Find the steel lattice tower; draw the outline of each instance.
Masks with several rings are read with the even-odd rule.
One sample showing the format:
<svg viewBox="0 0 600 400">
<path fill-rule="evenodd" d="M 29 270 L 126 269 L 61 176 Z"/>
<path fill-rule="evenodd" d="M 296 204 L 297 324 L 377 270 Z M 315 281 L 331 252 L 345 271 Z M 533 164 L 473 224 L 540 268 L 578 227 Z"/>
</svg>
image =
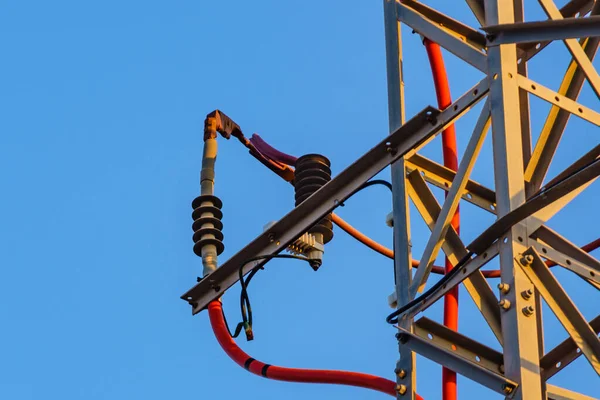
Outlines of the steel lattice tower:
<svg viewBox="0 0 600 400">
<path fill-rule="evenodd" d="M 600 1 L 572 0 L 560 9 L 552 0 L 537 0 L 549 19 L 543 21 L 524 21 L 523 0 L 465 0 L 483 28 L 475 29 L 414 0 L 384 0 L 385 30 L 390 135 L 183 295 L 197 314 L 239 280 L 238 270 L 249 258 L 280 253 L 382 169 L 392 166 L 395 293 L 391 296 L 397 310 L 387 319 L 398 326 L 399 361 L 395 368 L 398 399 L 415 399 L 416 357 L 417 353 L 509 398 L 530 400 L 555 399 L 584 399 L 588 397 L 545 382 L 578 357 L 584 357 L 600 376 L 600 316 L 587 322 L 548 266 L 557 265 L 582 277 L 581 285 L 591 285 L 600 291 L 600 262 L 556 231 L 545 223 L 593 183 L 600 173 L 600 144 L 594 147 L 551 180 L 545 177 L 571 114 L 599 126 L 600 114 L 576 101 L 586 80 L 600 99 L 600 78 L 592 63 L 600 38 Z M 484 78 L 443 110 L 431 106 L 405 121 L 405 106 L 401 28 L 402 24 L 479 70 Z M 463 284 L 503 349 L 501 353 L 426 318 L 415 318 L 458 285 Z M 432 139 L 478 104 L 483 105 L 456 172 L 417 153 Z M 572 58 L 557 92 L 528 77 L 527 62 L 553 41 L 563 41 Z M 495 215 L 496 221 L 470 244 L 464 243 L 450 223 L 460 201 L 468 202 Z M 495 190 L 489 189 L 469 178 L 489 129 L 492 141 Z M 412 201 L 432 232 L 414 271 L 408 203 Z M 564 342 L 546 352 L 543 347 L 542 300 L 546 303 L 570 336 Z M 553 105 L 537 140 L 532 140 L 529 101 L 531 94 Z M 435 284 L 428 281 L 434 262 L 441 250 L 455 268 Z M 482 268 L 496 258 L 500 264 L 498 293 L 490 287 Z M 436 200 L 430 185 L 444 189 L 448 193 L 442 204 Z M 245 275 L 258 264 L 246 264 L 241 271 Z"/>
</svg>

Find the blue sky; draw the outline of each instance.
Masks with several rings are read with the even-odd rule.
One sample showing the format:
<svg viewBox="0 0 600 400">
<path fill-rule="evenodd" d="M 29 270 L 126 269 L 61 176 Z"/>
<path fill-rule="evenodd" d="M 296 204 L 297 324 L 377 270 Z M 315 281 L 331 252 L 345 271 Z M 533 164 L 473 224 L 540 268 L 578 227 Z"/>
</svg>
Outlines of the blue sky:
<svg viewBox="0 0 600 400">
<path fill-rule="evenodd" d="M 381 399 L 386 395 L 355 388 L 280 383 L 252 376 L 231 362 L 216 344 L 205 312 L 193 318 L 187 305 L 179 299 L 201 272 L 201 261 L 192 253 L 190 203 L 198 195 L 203 118 L 218 107 L 235 119 L 248 134 L 258 132 L 273 145 L 296 155 L 317 151 L 329 157 L 336 174 L 387 134 L 387 105 L 382 2 L 307 1 L 301 2 L 260 1 L 3 2 L 0 6 L 0 42 L 4 58 L 0 68 L 0 180 L 3 189 L 0 262 L 5 270 L 0 285 L 0 318 L 3 322 L 0 364 L 0 397 L 10 399 L 165 399 L 169 398 L 262 399 Z M 393 328 L 383 322 L 388 312 L 386 297 L 393 289 L 392 262 L 358 244 L 338 229 L 326 250 L 324 265 L 316 274 L 302 263 L 274 261 L 253 282 L 250 291 L 255 313 L 255 342 L 239 344 L 254 357 L 273 364 L 296 367 L 348 369 L 392 378 L 397 351 Z M 220 140 L 216 192 L 224 203 L 225 260 L 261 232 L 263 225 L 284 215 L 294 205 L 291 188 L 247 155 L 238 143 Z M 391 247 L 391 231 L 384 223 L 392 201 L 386 189 L 376 186 L 352 198 L 338 214 L 377 240 Z M 407 116 L 435 102 L 426 56 L 418 37 L 405 30 Z M 595 215 L 585 215 L 600 194 L 596 185 L 550 223 L 578 245 L 596 239 Z M 597 143 L 598 128 L 573 118 L 550 173 L 555 174 Z M 566 49 L 557 42 L 531 63 L 532 78 L 556 90 L 566 65 Z M 596 374 L 582 358 L 552 381 L 590 395 L 599 395 Z M 493 338 L 465 292 L 461 291 L 460 330 L 493 347 Z M 588 319 L 596 315 L 597 293 L 563 270 L 557 274 Z M 428 399 L 440 399 L 440 366 L 419 358 L 418 392 Z M 458 59 L 446 57 L 454 97 L 475 84 L 481 77 Z M 467 242 L 484 229 L 492 217 L 465 205 L 462 231 Z M 472 176 L 480 182 L 493 187 L 489 139 Z M 459 396 L 468 399 L 500 397 L 460 377 Z M 546 309 L 548 349 L 563 340 L 567 334 Z M 417 213 L 412 216 L 415 255 L 421 252 L 427 240 L 426 228 Z M 237 285 L 224 296 L 224 307 L 232 325 L 239 317 Z M 465 22 L 475 24 L 466 5 L 431 2 Z M 477 109 L 457 124 L 461 153 L 477 115 Z M 533 131 L 538 134 L 549 106 L 532 99 Z M 581 102 L 598 110 L 597 97 L 585 86 Z M 442 156 L 438 139 L 423 152 L 438 161 Z M 439 305 L 426 315 L 440 320 Z M 530 17 L 541 18 L 540 10 L 532 4 Z"/>
</svg>

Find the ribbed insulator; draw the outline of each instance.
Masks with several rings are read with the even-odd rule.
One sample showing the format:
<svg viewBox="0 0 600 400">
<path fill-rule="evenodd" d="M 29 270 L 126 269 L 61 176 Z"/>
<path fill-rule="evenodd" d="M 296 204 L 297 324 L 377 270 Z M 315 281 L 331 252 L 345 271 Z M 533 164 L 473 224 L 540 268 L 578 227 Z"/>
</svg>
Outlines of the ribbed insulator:
<svg viewBox="0 0 600 400">
<path fill-rule="evenodd" d="M 297 159 L 295 166 L 295 175 L 294 179 L 295 195 L 295 205 L 297 206 L 331 180 L 331 175 L 330 162 L 326 157 L 316 154 L 308 154 Z M 319 233 L 323 235 L 323 243 L 328 243 L 333 237 L 331 214 L 329 214 L 315 225 L 307 231 L 314 234 Z"/>
<path fill-rule="evenodd" d="M 192 215 L 193 223 L 192 227 L 194 232 L 193 237 L 194 245 L 193 250 L 195 254 L 201 257 L 202 247 L 206 245 L 215 245 L 217 250 L 217 254 L 221 254 L 224 250 L 223 238 L 224 238 L 222 231 L 223 227 L 221 220 L 223 215 L 221 210 L 222 206 L 222 202 L 218 197 L 210 195 L 201 195 L 193 200 L 192 205 L 193 210 Z"/>
</svg>

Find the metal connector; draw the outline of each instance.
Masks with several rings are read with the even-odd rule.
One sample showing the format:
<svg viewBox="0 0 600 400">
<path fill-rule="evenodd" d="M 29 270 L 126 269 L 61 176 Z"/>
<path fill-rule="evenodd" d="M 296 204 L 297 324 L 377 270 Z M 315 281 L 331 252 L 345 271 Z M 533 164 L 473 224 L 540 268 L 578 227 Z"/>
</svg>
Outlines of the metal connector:
<svg viewBox="0 0 600 400">
<path fill-rule="evenodd" d="M 324 252 L 323 235 L 319 233 L 310 233 L 306 232 L 286 248 L 286 251 L 292 254 L 306 257 L 309 259 L 311 267 L 316 270 L 321 266 Z M 264 226 L 263 231 L 269 230 L 276 222 L 272 221 Z"/>
</svg>

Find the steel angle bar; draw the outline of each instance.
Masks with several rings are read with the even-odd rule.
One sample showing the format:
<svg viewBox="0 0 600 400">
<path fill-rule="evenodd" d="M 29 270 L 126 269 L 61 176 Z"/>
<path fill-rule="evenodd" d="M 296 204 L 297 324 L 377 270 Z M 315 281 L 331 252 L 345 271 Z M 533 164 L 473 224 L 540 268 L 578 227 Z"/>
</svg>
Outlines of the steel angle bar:
<svg viewBox="0 0 600 400">
<path fill-rule="evenodd" d="M 545 264 L 538 253 L 532 247 L 525 251 L 521 257 L 516 260 L 523 271 L 539 292 L 558 319 L 593 367 L 596 372 L 600 375 L 600 340 L 594 331 L 587 322 L 556 279 Z"/>
<path fill-rule="evenodd" d="M 485 20 L 485 7 L 483 1 L 484 0 L 466 0 L 467 3 L 469 7 L 481 26 L 485 26 L 486 25 Z"/>
<path fill-rule="evenodd" d="M 583 155 L 548 182 L 546 183 L 545 187 L 549 187 L 557 183 L 571 175 L 577 172 L 599 158 L 600 158 L 600 145 L 596 145 L 596 146 Z"/>
<path fill-rule="evenodd" d="M 600 77 L 579 43 L 576 39 L 565 39 L 563 40 L 574 60 L 576 60 L 579 66 L 587 78 L 593 90 L 600 99 Z M 551 20 L 562 20 L 563 18 L 558 9 L 552 0 L 538 0 L 544 10 Z"/>
<path fill-rule="evenodd" d="M 518 91 L 519 103 L 519 108 L 521 132 L 521 137 L 522 161 L 525 166 L 531 158 L 532 148 L 531 122 L 530 120 L 530 101 L 528 93 L 523 91 Z M 511 23 L 520 23 L 524 22 L 525 14 L 524 5 L 522 1 L 514 2 L 514 19 Z M 524 76 L 528 76 L 528 64 L 529 63 L 517 60 L 517 73 Z"/>
<path fill-rule="evenodd" d="M 412 260 L 410 242 L 410 222 L 405 178 L 406 159 L 402 158 L 391 165 L 393 218 L 395 222 L 393 229 L 394 251 L 394 266 L 395 292 L 398 306 L 402 306 L 411 300 L 409 290 L 412 274 Z M 402 63 L 403 56 L 402 51 L 401 30 L 397 14 L 396 0 L 385 0 L 384 9 L 388 103 L 389 132 L 393 132 L 405 123 L 404 90 Z M 416 355 L 408 349 L 399 346 L 399 358 L 396 364 L 396 369 L 405 371 L 404 376 L 396 374 L 397 385 L 403 385 L 407 389 L 403 396 L 408 400 L 416 400 Z M 401 322 L 401 326 L 409 331 L 413 329 L 413 319 L 407 319 Z"/>
<path fill-rule="evenodd" d="M 577 38 L 600 36 L 600 16 L 592 16 L 587 18 L 566 18 L 558 20 L 553 20 L 529 22 L 517 22 L 510 24 L 504 24 L 484 27 L 483 30 L 488 33 L 488 46 L 492 46 L 510 43 L 515 43 L 536 42 Z"/>
<path fill-rule="evenodd" d="M 586 15 L 591 9 L 594 2 L 593 0 L 573 0 L 563 6 L 560 10 L 561 15 L 566 18 Z M 522 43 L 517 46 L 520 60 L 530 60 L 552 42 L 550 41 L 541 41 L 543 42 Z"/>
<path fill-rule="evenodd" d="M 583 264 L 597 272 L 597 275 L 600 275 L 600 261 L 590 254 L 577 246 L 547 226 L 542 226 L 531 234 L 530 237 L 543 242 L 557 251 L 563 254 L 571 259 L 571 261 L 577 261 L 582 264 Z"/>
<path fill-rule="evenodd" d="M 414 0 L 403 0 L 402 4 L 415 12 L 420 14 L 424 17 L 444 30 L 446 30 L 453 36 L 458 37 L 463 41 L 478 49 L 482 50 L 486 50 L 486 37 L 480 32 L 463 23 L 451 18 L 440 12 L 424 4 Z"/>
<path fill-rule="evenodd" d="M 411 290 L 422 293 L 434 262 L 444 241 L 443 239 L 450 225 L 452 217 L 458 207 L 461 196 L 480 151 L 491 123 L 489 107 L 489 100 L 486 100 L 458 168 L 454 181 L 453 181 L 443 206 L 436 220 L 420 261 L 420 266 L 415 275 Z"/>
<path fill-rule="evenodd" d="M 554 105 L 563 109 L 580 118 L 592 123 L 597 126 L 600 126 L 600 113 L 580 104 L 577 102 L 538 83 L 521 75 L 519 75 L 517 79 L 520 87 L 532 94 Z"/>
<path fill-rule="evenodd" d="M 425 317 L 421 317 L 415 324 L 415 334 L 425 340 L 429 339 L 432 343 L 449 351 L 451 351 L 468 360 L 477 362 L 481 366 L 495 373 L 503 373 L 503 357 L 502 353 L 480 343 Z"/>
<path fill-rule="evenodd" d="M 573 189 L 555 201 L 545 206 L 526 219 L 526 223 L 531 233 L 536 230 L 555 215 L 588 187 L 597 179 L 597 175 L 582 184 L 573 186 Z M 546 184 L 544 188 L 551 188 L 561 184 L 575 176 L 584 170 L 590 167 L 600 159 L 600 144 L 585 154 Z M 539 194 L 538 192 L 529 195 L 531 199 Z"/>
<path fill-rule="evenodd" d="M 594 4 L 594 0 L 571 0 L 564 5 L 560 10 L 561 15 L 565 18 L 574 17 L 582 17 L 586 15 L 590 10 Z"/>
<path fill-rule="evenodd" d="M 527 166 L 525 174 L 525 178 L 527 182 L 527 188 L 529 193 L 534 192 L 541 187 L 571 114 L 571 113 L 557 106 L 553 106 L 550 111 L 542 129 L 535 147 L 530 161 Z M 559 89 L 558 93 L 565 96 L 570 99 L 577 100 L 583 85 L 585 77 L 575 61 L 571 60 Z M 593 61 L 600 43 L 600 38 L 590 38 L 583 41 L 582 45 L 587 56 Z M 596 13 L 600 11 L 600 1 L 594 7 L 591 13 Z"/>
<path fill-rule="evenodd" d="M 471 277 L 473 273 L 480 270 L 484 266 L 498 255 L 498 244 L 494 243 L 493 245 L 481 254 L 472 259 L 461 267 L 460 268 L 460 272 L 455 275 L 437 291 L 429 296 L 419 304 L 412 308 L 408 314 L 415 315 L 425 310 L 462 282 Z M 502 342 L 502 336 L 500 331 L 498 336 L 501 344 Z"/>
<path fill-rule="evenodd" d="M 205 308 L 209 302 L 218 298 L 230 287 L 238 281 L 238 270 L 243 264 L 242 271 L 244 275 L 254 267 L 243 263 L 247 260 L 258 255 L 275 254 L 279 253 L 304 232 L 355 192 L 365 182 L 387 166 L 400 158 L 414 154 L 437 134 L 453 123 L 465 113 L 487 93 L 489 86 L 486 77 L 443 112 L 429 106 L 374 147 L 319 190 L 233 256 L 220 267 L 181 296 L 181 298 L 192 305 L 194 315 Z"/>
<path fill-rule="evenodd" d="M 575 392 L 564 388 L 553 385 L 546 384 L 547 391 L 547 395 L 549 400 L 598 400 L 592 397 Z"/>
<path fill-rule="evenodd" d="M 571 114 L 571 113 L 557 106 L 553 106 L 550 111 L 540 134 L 530 161 L 527 166 L 525 174 L 525 178 L 527 182 L 527 191 L 529 194 L 534 192 L 541 187 L 566 126 Z M 558 93 L 576 101 L 581 91 L 585 78 L 585 76 L 575 60 L 571 60 L 559 88 Z M 586 55 L 590 60 L 594 59 L 600 42 L 600 38 L 586 38 L 581 41 L 582 46 Z M 596 15 L 600 14 L 600 2 L 596 2 L 591 9 L 591 15 Z"/>
<path fill-rule="evenodd" d="M 586 280 L 590 280 L 600 284 L 600 272 L 584 264 L 577 261 L 554 249 L 539 242 L 535 241 L 530 243 L 544 258 L 553 262 L 577 274 Z"/>
<path fill-rule="evenodd" d="M 456 172 L 438 163 L 419 154 L 416 154 L 407 160 L 407 172 L 409 173 L 417 169 L 421 172 L 425 181 L 443 190 L 448 191 L 455 177 Z M 495 192 L 477 182 L 472 180 L 468 180 L 463 194 L 462 199 L 475 205 L 495 215 Z"/>
<path fill-rule="evenodd" d="M 540 361 L 540 365 L 545 380 L 549 379 L 575 360 L 581 355 L 581 350 L 570 337 L 569 337 L 543 356 Z M 589 324 L 596 334 L 600 333 L 600 315 L 590 321 Z"/>
<path fill-rule="evenodd" d="M 464 282 L 466 289 L 485 319 L 500 343 L 503 343 L 500 320 L 500 313 L 497 304 L 497 299 L 480 270 L 474 270 Z M 432 230 L 436 221 L 440 215 L 441 209 L 435 197 L 421 176 L 417 171 L 413 171 L 407 178 L 408 187 L 410 196 L 417 209 L 430 229 Z M 455 266 L 462 259 L 466 256 L 468 252 L 454 228 L 450 227 L 447 231 L 442 245 L 442 249 L 446 255 L 450 263 Z M 411 285 L 411 293 L 414 297 L 416 287 Z"/>
<path fill-rule="evenodd" d="M 479 49 L 469 44 L 464 42 L 449 32 L 439 27 L 436 23 L 425 17 L 418 12 L 402 3 L 397 2 L 399 20 L 410 27 L 418 33 L 438 44 L 447 50 L 476 68 L 485 73 L 487 69 L 486 54 Z"/>
<path fill-rule="evenodd" d="M 483 385 L 496 392 L 511 398 L 517 387 L 516 383 L 506 378 L 498 372 L 494 372 L 460 356 L 451 350 L 447 350 L 429 341 L 409 332 L 399 328 L 399 332 L 397 336 L 400 343 L 415 352 L 468 378 Z"/>
<path fill-rule="evenodd" d="M 540 212 L 542 212 L 554 203 L 559 202 L 564 198 L 596 178 L 600 175 L 600 160 L 596 160 L 570 176 L 543 191 L 538 193 L 526 202 L 500 218 L 488 228 L 470 244 L 467 246 L 469 250 L 477 254 L 484 250 L 491 242 L 498 239 L 513 227 L 524 220 L 529 218 L 531 222 L 527 222 L 530 230 L 535 230 L 545 222 L 545 218 L 538 217 Z M 551 215 L 557 210 L 553 209 Z"/>
<path fill-rule="evenodd" d="M 492 143 L 498 220 L 491 227 L 497 224 L 521 208 L 526 201 L 523 175 L 524 169 L 524 153 L 523 132 L 527 127 L 522 126 L 523 120 L 521 99 L 522 95 L 515 78 L 519 75 L 517 48 L 516 44 L 506 44 L 488 48 L 488 74 L 493 80 L 490 90 L 492 121 Z M 510 285 L 511 290 L 506 293 L 502 292 L 500 297 L 505 307 L 510 301 L 511 307 L 504 308 L 501 314 L 502 330 L 504 342 L 505 375 L 519 384 L 515 399 L 541 400 L 546 397 L 539 375 L 540 344 L 544 342 L 537 318 L 528 318 L 516 310 L 524 300 L 514 294 L 529 289 L 531 285 L 513 261 L 515 255 L 523 251 L 526 244 L 519 241 L 519 236 L 527 242 L 527 228 L 517 220 L 506 225 L 499 236 L 486 238 L 477 249 L 472 247 L 473 243 L 466 247 L 478 255 L 499 237 L 499 257 L 502 282 Z M 522 17 L 523 0 L 485 0 L 487 25 L 513 23 Z"/>
</svg>

